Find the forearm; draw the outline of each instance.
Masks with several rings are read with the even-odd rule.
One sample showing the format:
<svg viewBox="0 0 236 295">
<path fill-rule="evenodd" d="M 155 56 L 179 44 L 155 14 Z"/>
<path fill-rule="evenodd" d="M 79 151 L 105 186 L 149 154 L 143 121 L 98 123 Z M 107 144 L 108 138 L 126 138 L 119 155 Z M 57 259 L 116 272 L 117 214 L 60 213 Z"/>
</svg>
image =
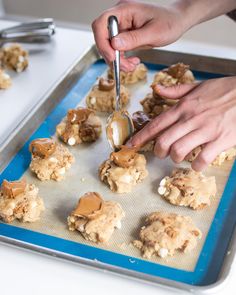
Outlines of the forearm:
<svg viewBox="0 0 236 295">
<path fill-rule="evenodd" d="M 227 13 L 235 9 L 236 9 L 236 0 L 177 0 L 173 5 L 179 10 L 181 11 L 184 18 L 185 25 L 187 30 L 192 27 L 198 24 L 216 17 Z"/>
</svg>

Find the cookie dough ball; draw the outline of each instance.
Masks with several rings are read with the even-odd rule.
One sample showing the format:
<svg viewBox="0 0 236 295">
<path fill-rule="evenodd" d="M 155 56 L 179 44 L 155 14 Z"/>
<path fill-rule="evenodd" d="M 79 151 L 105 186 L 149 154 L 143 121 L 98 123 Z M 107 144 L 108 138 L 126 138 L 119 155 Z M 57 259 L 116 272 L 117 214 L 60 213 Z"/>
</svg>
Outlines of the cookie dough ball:
<svg viewBox="0 0 236 295">
<path fill-rule="evenodd" d="M 158 193 L 166 199 L 169 203 L 176 205 L 189 207 L 195 210 L 203 209 L 205 206 L 209 206 L 212 198 L 215 197 L 217 191 L 215 177 L 213 176 L 207 177 L 200 172 L 195 172 L 194 170 L 187 168 L 174 169 L 170 176 L 171 177 L 167 176 L 161 180 L 160 185 L 159 183 Z"/>
<path fill-rule="evenodd" d="M 52 139 L 48 138 L 40 138 L 32 141 L 30 145 L 30 151 L 32 155 L 32 159 L 30 164 L 30 168 L 36 175 L 41 181 L 51 180 L 61 181 L 65 176 L 66 171 L 70 168 L 72 163 L 74 162 L 74 156 L 70 153 L 68 149 L 61 144 L 57 143 Z"/>
<path fill-rule="evenodd" d="M 12 84 L 12 82 L 10 76 L 2 70 L 0 68 L 0 89 L 8 89 Z"/>
<path fill-rule="evenodd" d="M 28 52 L 21 47 L 22 46 L 18 44 L 14 44 L 8 47 L 4 47 L 2 50 L 2 63 L 4 67 L 8 68 L 17 72 L 21 72 L 25 70 L 28 66 Z"/>
<path fill-rule="evenodd" d="M 38 188 L 33 184 L 27 184 L 25 180 L 15 181 L 10 181 L 4 180 L 1 186 L 0 195 L 0 217 L 3 221 L 8 223 L 13 221 L 16 219 L 23 222 L 34 222 L 40 219 L 41 213 L 45 210 L 43 201 L 38 195 Z"/>
<path fill-rule="evenodd" d="M 167 104 L 165 100 L 160 99 L 159 95 L 156 95 L 156 93 L 154 89 L 153 92 L 146 95 L 146 96 L 143 100 L 139 101 L 143 108 L 143 111 L 151 118 L 153 118 L 157 116 L 171 108 L 172 105 Z"/>
<path fill-rule="evenodd" d="M 143 181 L 143 179 L 147 177 L 148 173 L 146 166 L 146 160 L 144 155 L 138 154 L 134 148 L 128 148 L 124 146 L 117 152 L 111 153 L 110 158 L 104 162 L 102 164 L 99 169 L 99 176 L 101 180 L 108 185 L 111 191 L 119 193 L 126 193 L 131 192 L 133 187 L 139 183 Z"/>
<path fill-rule="evenodd" d="M 96 116 L 94 111 L 90 109 L 86 108 L 79 108 L 75 109 L 68 110 L 67 117 L 56 127 L 56 131 L 59 137 L 66 143 L 72 146 L 73 145 L 79 144 L 83 142 L 93 142 L 97 140 L 100 136 L 102 131 L 102 127 L 101 120 Z"/>
<path fill-rule="evenodd" d="M 228 149 L 220 153 L 216 158 L 211 164 L 211 165 L 216 166 L 221 166 L 225 161 L 229 161 L 235 158 L 236 154 L 236 148 L 234 147 L 229 149 Z M 186 156 L 185 160 L 191 163 L 192 162 L 196 159 L 198 155 L 201 151 L 203 147 L 204 146 L 197 146 L 192 152 Z"/>
<path fill-rule="evenodd" d="M 80 232 L 85 239 L 97 243 L 107 243 L 111 237 L 115 229 L 116 228 L 121 229 L 121 221 L 125 214 L 119 203 L 112 201 L 104 201 L 98 193 L 94 192 L 88 192 L 80 198 L 78 203 L 76 207 L 72 212 L 68 218 L 68 222 L 69 230 L 74 231 L 76 230 Z"/>
<path fill-rule="evenodd" d="M 133 242 L 134 246 L 141 250 L 143 257 L 149 259 L 153 256 L 157 256 L 163 258 L 168 256 L 172 256 L 178 251 L 186 253 L 191 251 L 195 248 L 197 244 L 197 240 L 201 238 L 202 235 L 200 230 L 195 226 L 191 218 L 187 216 L 182 216 L 177 214 L 164 212 L 154 212 L 147 217 L 145 226 L 141 228 L 139 236 L 140 240 L 136 240 Z"/>
<path fill-rule="evenodd" d="M 146 124 L 150 122 L 151 120 L 151 118 L 145 113 L 141 111 L 138 111 L 132 114 L 132 119 L 134 127 L 134 133 L 136 133 L 146 126 Z M 144 146 L 140 147 L 139 151 L 142 152 L 146 152 L 153 151 L 154 147 L 154 140 L 151 140 L 151 141 L 145 144 Z"/>
<path fill-rule="evenodd" d="M 88 107 L 94 110 L 102 112 L 111 112 L 115 110 L 116 102 L 115 85 L 114 80 L 108 80 L 100 77 L 98 85 L 95 85 L 90 92 L 87 97 L 86 100 L 87 107 Z M 121 107 L 124 108 L 129 103 L 130 99 L 130 94 L 128 90 L 125 86 L 121 85 L 120 88 L 120 95 Z"/>
<path fill-rule="evenodd" d="M 138 65 L 137 65 L 134 71 L 128 72 L 121 71 L 120 74 L 120 79 L 122 84 L 126 84 L 127 85 L 136 83 L 147 78 L 147 71 L 148 71 L 145 65 L 141 63 Z M 113 72 L 113 71 L 110 67 L 108 70 L 108 78 L 110 79 L 114 79 Z"/>
<path fill-rule="evenodd" d="M 158 88 L 158 84 L 165 86 L 174 86 L 174 85 L 190 83 L 194 82 L 194 78 L 193 73 L 189 70 L 189 66 L 182 63 L 178 63 L 169 67 L 159 72 L 154 76 L 154 80 L 152 86 L 153 92 L 148 94 L 144 99 L 140 102 L 143 107 L 144 112 L 148 114 L 152 117 L 155 117 L 163 112 L 167 110 L 174 105 L 178 103 L 179 99 L 171 99 L 161 96 Z"/>
<path fill-rule="evenodd" d="M 154 77 L 153 85 L 154 84 L 160 84 L 164 86 L 174 86 L 172 85 L 191 83 L 195 80 L 194 76 L 190 69 L 190 66 L 183 63 L 177 63 L 157 73 Z"/>
</svg>

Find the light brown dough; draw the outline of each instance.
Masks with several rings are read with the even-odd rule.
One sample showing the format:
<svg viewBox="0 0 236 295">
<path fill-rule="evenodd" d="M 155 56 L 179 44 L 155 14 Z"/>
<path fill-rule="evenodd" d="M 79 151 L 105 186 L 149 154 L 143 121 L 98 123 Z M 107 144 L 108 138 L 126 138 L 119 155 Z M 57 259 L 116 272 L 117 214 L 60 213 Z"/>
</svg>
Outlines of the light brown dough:
<svg viewBox="0 0 236 295">
<path fill-rule="evenodd" d="M 115 85 L 113 80 L 107 80 L 103 78 L 100 78 L 99 81 L 98 85 L 93 86 L 92 90 L 91 90 L 86 99 L 86 101 L 87 107 L 96 111 L 105 112 L 111 112 L 115 110 L 116 102 Z M 126 107 L 130 100 L 130 94 L 128 90 L 125 86 L 121 85 L 120 90 L 120 97 L 121 107 L 124 108 Z M 105 87 L 105 85 L 110 85 L 110 87 Z"/>
<path fill-rule="evenodd" d="M 128 72 L 121 71 L 120 73 L 120 77 L 121 83 L 125 85 L 137 83 L 138 81 L 145 80 L 147 77 L 147 71 L 148 71 L 145 65 L 141 63 L 138 65 L 137 65 L 134 71 Z M 110 67 L 108 70 L 108 78 L 110 79 L 114 79 L 113 75 L 113 71 Z"/>
<path fill-rule="evenodd" d="M 177 168 L 179 169 L 174 169 L 170 176 L 171 177 L 167 176 L 161 180 L 160 185 L 159 183 L 158 193 L 166 199 L 166 200 L 172 204 L 180 206 L 186 206 L 191 208 L 195 210 L 202 209 L 206 206 L 210 206 L 211 199 L 215 197 L 217 191 L 216 184 L 214 176 L 206 177 L 203 173 L 194 171 L 194 170 L 187 168 Z"/>
<path fill-rule="evenodd" d="M 126 147 L 122 147 L 122 149 L 116 153 L 111 153 L 110 158 L 102 163 L 99 169 L 99 176 L 101 180 L 108 185 L 111 191 L 119 193 L 126 193 L 131 192 L 133 187 L 144 180 L 147 176 L 148 172 L 146 168 L 146 160 L 144 155 L 136 153 L 135 149 L 131 149 Z"/>
<path fill-rule="evenodd" d="M 19 44 L 11 44 L 13 45 L 7 47 L 3 47 L 1 50 L 0 57 L 1 55 L 1 61 L 2 67 L 7 68 L 13 70 L 17 72 L 21 72 L 25 70 L 28 66 L 29 62 L 28 61 L 28 52 L 22 48 L 23 47 Z"/>
<path fill-rule="evenodd" d="M 69 230 L 74 231 L 76 230 L 80 232 L 85 239 L 97 243 L 107 243 L 111 237 L 115 229 L 115 228 L 120 229 L 121 227 L 121 221 L 125 214 L 119 203 L 112 201 L 104 201 L 98 193 L 94 192 L 89 192 L 82 196 L 79 201 L 77 207 L 72 212 L 68 218 L 68 222 Z"/>
<path fill-rule="evenodd" d="M 72 109 L 68 111 L 67 116 L 60 124 L 58 124 L 56 128 L 57 134 L 64 142 L 72 146 L 84 142 L 93 142 L 97 140 L 100 136 L 102 132 L 102 126 L 100 118 L 96 116 L 94 111 L 90 109 L 86 108 L 78 108 L 76 109 Z"/>
<path fill-rule="evenodd" d="M 1 69 L 0 70 L 0 89 L 8 89 L 12 84 L 12 82 L 10 76 Z"/>
<path fill-rule="evenodd" d="M 36 175 L 41 181 L 49 180 L 53 180 L 60 181 L 64 179 L 66 171 L 71 168 L 71 164 L 75 161 L 73 156 L 66 147 L 61 144 L 57 143 L 52 139 L 46 138 L 48 139 L 39 139 L 32 141 L 30 146 L 30 150 L 32 154 L 32 159 L 30 164 L 30 168 Z M 49 146 L 51 144 L 52 148 L 47 150 L 47 145 Z M 35 143 L 39 144 L 35 148 Z"/>
<path fill-rule="evenodd" d="M 38 188 L 33 184 L 28 184 L 23 180 L 15 182 L 9 182 L 4 180 L 1 187 L 0 196 L 0 218 L 5 222 L 11 222 L 17 219 L 23 222 L 34 222 L 40 219 L 40 215 L 45 209 L 43 200 L 38 195 Z"/>
<path fill-rule="evenodd" d="M 177 214 L 164 212 L 154 212 L 147 217 L 145 226 L 142 227 L 140 231 L 139 238 L 141 240 L 136 240 L 133 242 L 134 246 L 140 249 L 143 257 L 149 259 L 155 255 L 164 258 L 168 256 L 173 256 L 177 250 L 178 251 L 186 253 L 189 252 L 195 248 L 197 244 L 197 240 L 201 238 L 201 232 L 194 224 L 191 218 L 187 216 L 182 216 Z"/>
</svg>

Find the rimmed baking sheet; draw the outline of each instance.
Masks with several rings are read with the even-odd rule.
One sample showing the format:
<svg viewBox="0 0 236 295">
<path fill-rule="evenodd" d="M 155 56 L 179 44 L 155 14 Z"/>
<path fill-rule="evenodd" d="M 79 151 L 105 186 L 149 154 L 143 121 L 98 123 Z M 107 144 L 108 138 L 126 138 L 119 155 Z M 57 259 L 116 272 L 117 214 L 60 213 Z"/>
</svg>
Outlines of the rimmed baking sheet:
<svg viewBox="0 0 236 295">
<path fill-rule="evenodd" d="M 185 283 L 192 285 L 203 286 L 216 282 L 221 268 L 234 227 L 236 217 L 233 213 L 233 203 L 236 203 L 234 182 L 236 177 L 236 165 L 230 173 L 233 162 L 227 162 L 221 167 L 212 167 L 207 170 L 207 174 L 216 176 L 218 192 L 216 198 L 212 199 L 210 207 L 200 211 L 194 211 L 188 208 L 178 207 L 169 204 L 160 197 L 156 191 L 158 182 L 163 176 L 168 175 L 174 166 L 170 160 L 159 160 L 150 154 L 147 155 L 149 176 L 143 183 L 136 186 L 132 193 L 122 195 L 112 193 L 97 177 L 98 166 L 109 156 L 110 149 L 106 140 L 104 129 L 106 116 L 102 115 L 103 127 L 103 137 L 96 143 L 69 148 L 76 158 L 76 162 L 66 175 L 66 179 L 60 183 L 52 182 L 41 182 L 27 169 L 31 158 L 28 150 L 29 140 L 18 153 L 2 173 L 0 177 L 1 182 L 4 178 L 15 180 L 23 176 L 38 186 L 47 208 L 40 221 L 32 224 L 23 224 L 15 221 L 12 225 L 0 223 L 0 234 L 4 237 L 8 237 L 55 251 L 98 261 L 97 263 L 105 263 L 104 268 L 108 265 L 116 266 L 132 271 Z M 191 216 L 195 223 L 203 233 L 203 237 L 194 251 L 189 254 L 179 253 L 173 257 L 165 259 L 155 258 L 148 260 L 142 258 L 139 251 L 131 245 L 132 240 L 137 239 L 139 230 L 147 214 L 159 210 L 178 213 Z M 76 204 L 79 197 L 87 191 L 98 191 L 107 200 L 112 199 L 120 203 L 126 212 L 126 216 L 122 223 L 122 229 L 115 231 L 108 245 L 97 245 L 87 242 L 76 232 L 68 232 L 66 218 Z M 61 102 L 55 108 L 30 139 L 52 136 L 55 132 L 55 127 L 66 114 L 67 110 L 78 105 L 85 105 L 84 98 L 98 76 L 102 75 L 106 70 L 106 66 L 103 61 L 98 61 L 87 70 Z M 141 109 L 139 101 L 150 91 L 149 87 L 155 72 L 163 68 L 161 65 L 147 64 L 149 71 L 148 80 L 129 87 L 132 94 L 132 100 L 128 110 L 132 112 Z M 217 74 L 195 72 L 196 79 L 203 79 L 217 77 Z M 184 162 L 181 166 L 187 166 Z"/>
</svg>

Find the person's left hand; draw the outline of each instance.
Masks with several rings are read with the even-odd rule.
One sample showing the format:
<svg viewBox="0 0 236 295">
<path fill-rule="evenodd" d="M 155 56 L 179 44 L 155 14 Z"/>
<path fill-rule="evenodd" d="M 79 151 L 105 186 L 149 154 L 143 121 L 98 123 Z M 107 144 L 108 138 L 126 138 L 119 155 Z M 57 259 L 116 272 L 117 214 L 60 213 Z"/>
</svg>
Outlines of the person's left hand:
<svg viewBox="0 0 236 295">
<path fill-rule="evenodd" d="M 192 164 L 192 168 L 197 171 L 203 170 L 207 166 L 223 151 L 236 145 L 236 77 L 227 77 L 198 82 L 192 84 L 188 84 L 169 87 L 165 87 L 158 85 L 155 86 L 162 96 L 170 98 L 180 98 L 179 103 L 167 111 L 158 116 L 149 123 L 140 131 L 132 137 L 128 144 L 131 146 L 141 146 L 152 139 L 156 139 L 154 150 L 155 155 L 161 158 L 166 158 L 169 154 L 173 161 L 177 163 L 181 162 L 193 149 L 200 145 L 204 145 L 202 150 Z"/>
</svg>

